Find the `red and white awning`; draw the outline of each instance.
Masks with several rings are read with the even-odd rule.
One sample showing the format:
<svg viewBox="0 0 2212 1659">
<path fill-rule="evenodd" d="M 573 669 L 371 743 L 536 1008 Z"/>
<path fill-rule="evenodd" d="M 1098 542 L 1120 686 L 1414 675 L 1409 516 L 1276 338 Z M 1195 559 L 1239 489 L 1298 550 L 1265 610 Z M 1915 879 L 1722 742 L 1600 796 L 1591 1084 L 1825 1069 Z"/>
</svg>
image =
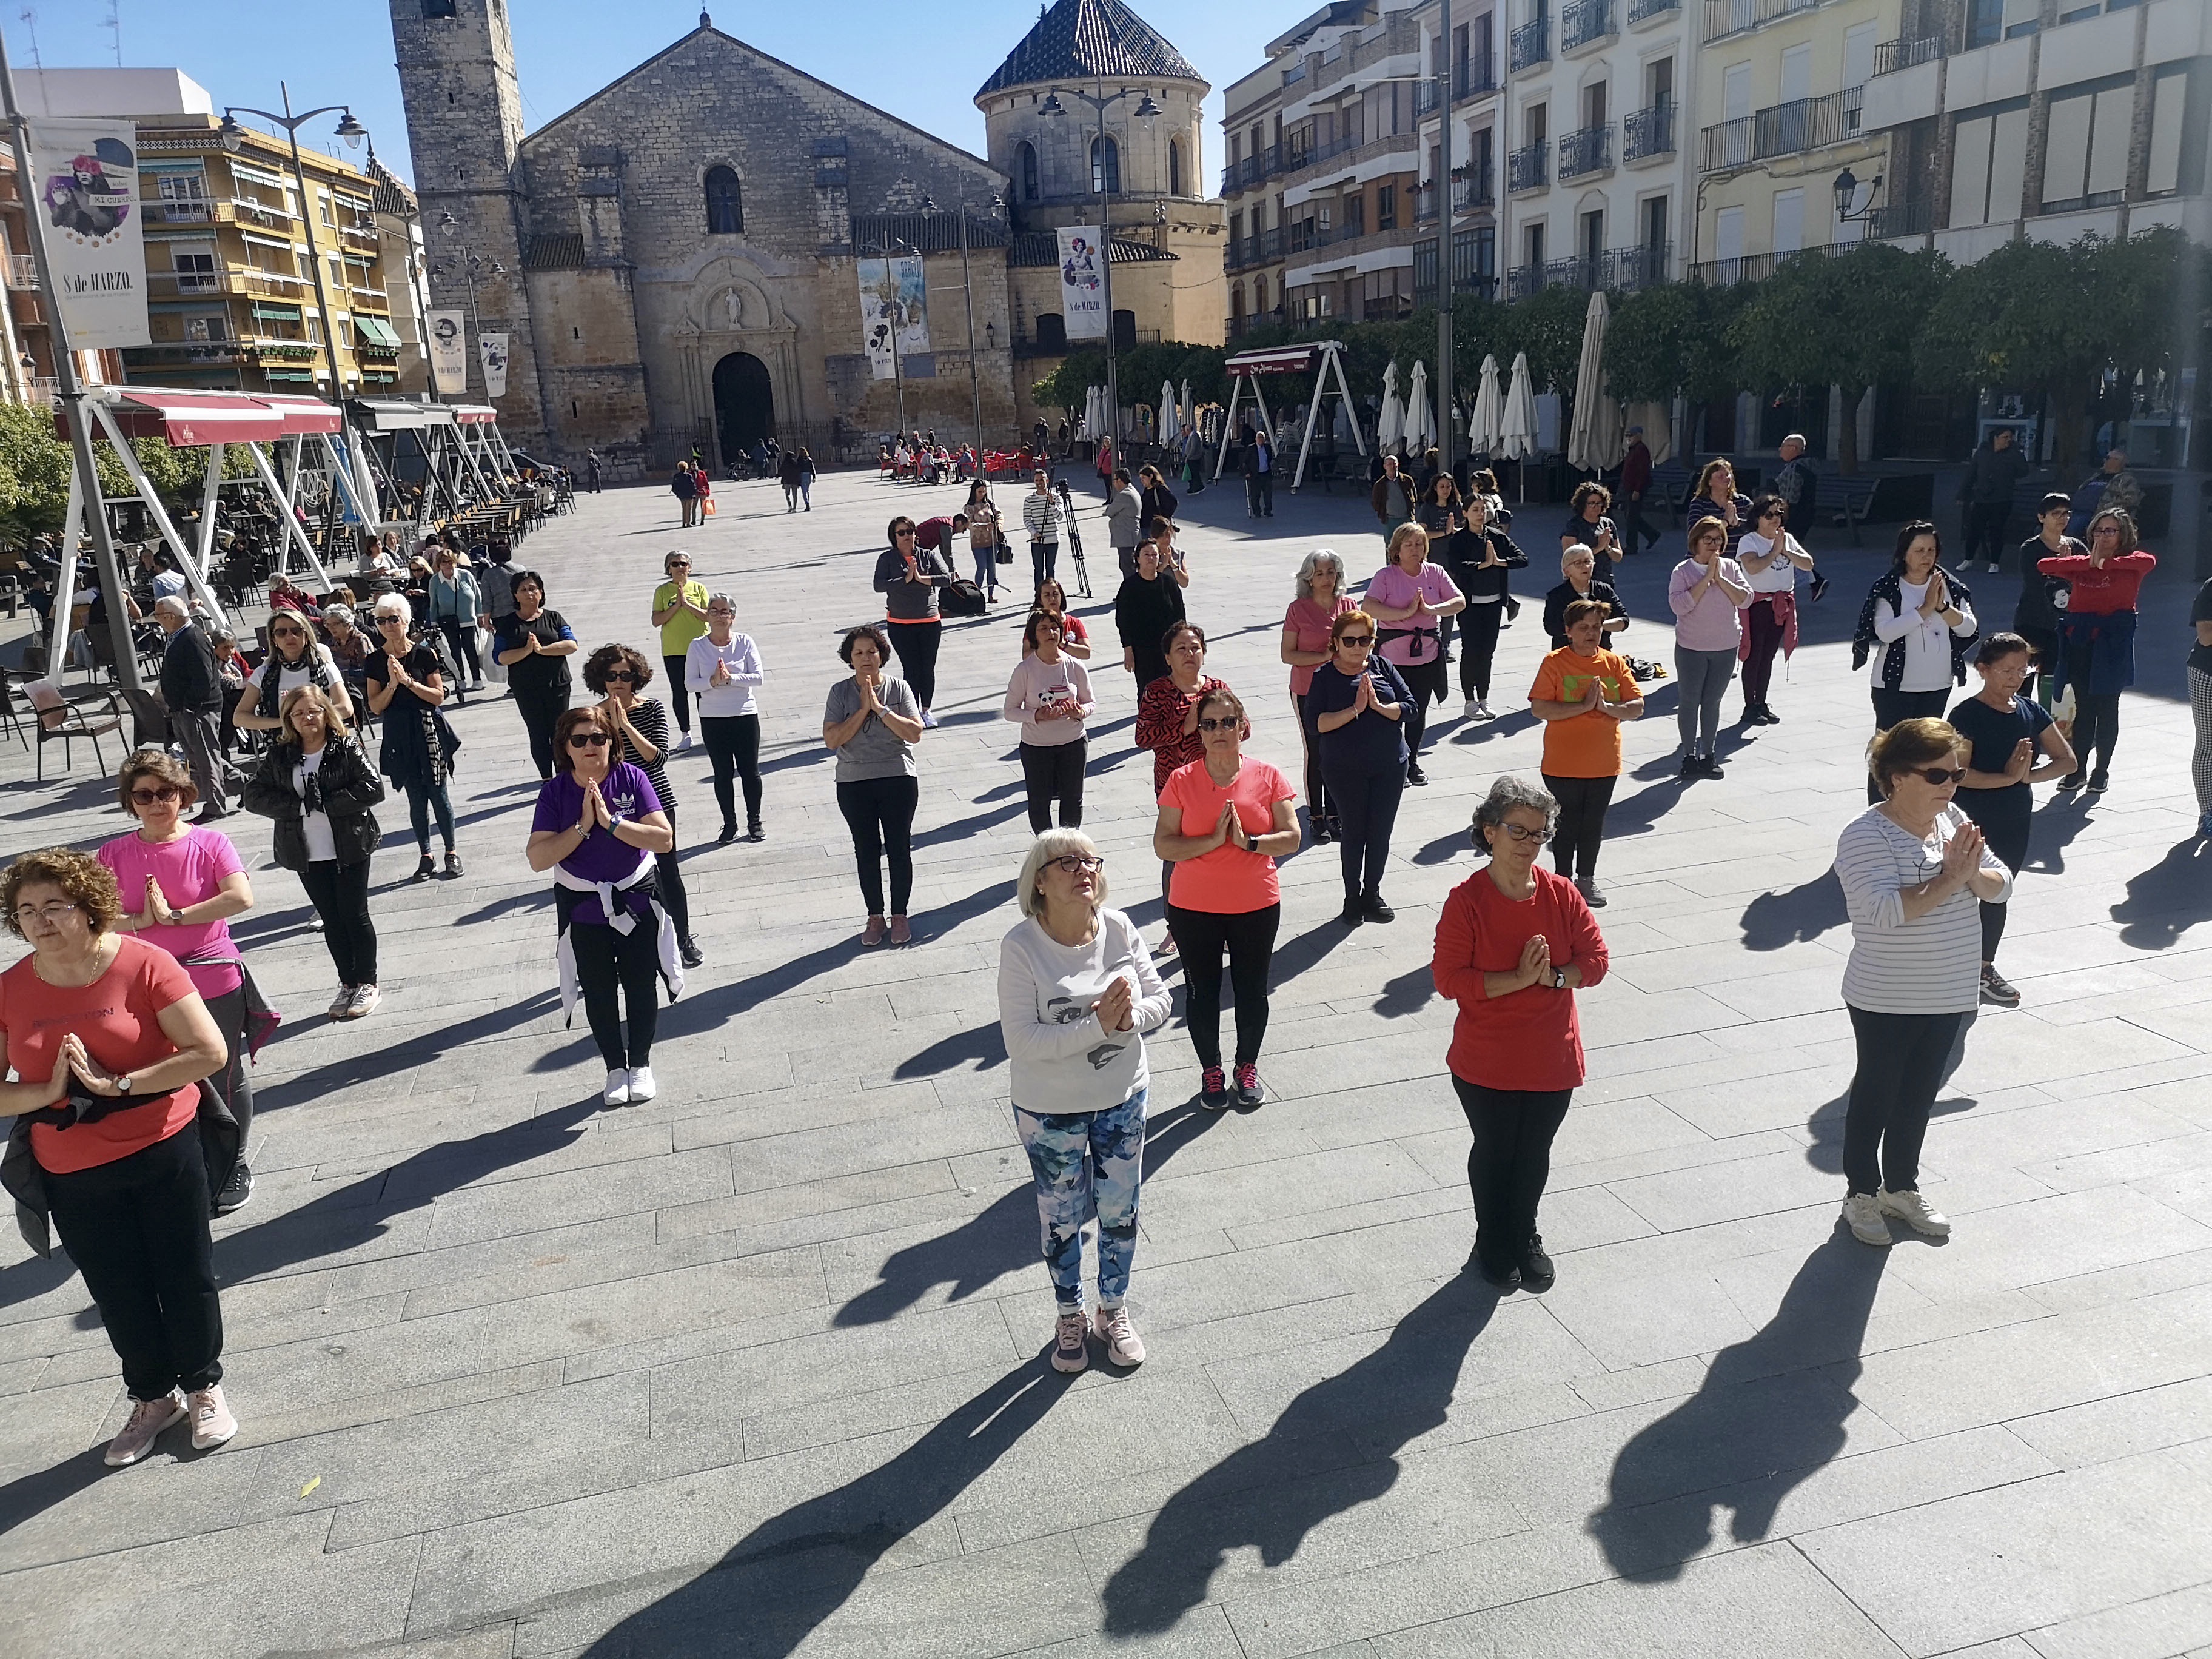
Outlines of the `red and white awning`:
<svg viewBox="0 0 2212 1659">
<path fill-rule="evenodd" d="M 1308 372 L 1318 364 L 1324 348 L 1342 349 L 1337 342 L 1315 342 L 1246 352 L 1231 356 L 1224 361 L 1224 369 L 1231 377 Z"/>
<path fill-rule="evenodd" d="M 267 441 L 285 434 L 284 416 L 260 398 L 244 392 L 195 390 L 189 391 L 130 387 L 101 387 L 89 394 L 105 404 L 126 438 L 161 437 L 177 447 L 198 447 L 217 443 Z M 56 404 L 56 423 L 64 436 L 69 435 L 64 405 Z"/>
<path fill-rule="evenodd" d="M 291 394 L 261 393 L 258 399 L 276 410 L 283 417 L 285 436 L 302 436 L 319 434 L 336 434 L 343 429 L 343 413 L 337 407 L 314 398 Z"/>
</svg>

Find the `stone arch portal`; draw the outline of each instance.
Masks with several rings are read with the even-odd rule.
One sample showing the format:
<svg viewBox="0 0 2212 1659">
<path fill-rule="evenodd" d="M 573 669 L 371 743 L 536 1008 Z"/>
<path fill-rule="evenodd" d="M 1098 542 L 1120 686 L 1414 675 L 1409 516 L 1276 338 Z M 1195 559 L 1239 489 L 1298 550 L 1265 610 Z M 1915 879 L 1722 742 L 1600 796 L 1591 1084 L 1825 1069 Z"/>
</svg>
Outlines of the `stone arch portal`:
<svg viewBox="0 0 2212 1659">
<path fill-rule="evenodd" d="M 768 366 L 750 353 L 738 351 L 723 356 L 714 367 L 712 382 L 720 453 L 726 464 L 775 431 L 773 380 Z"/>
</svg>

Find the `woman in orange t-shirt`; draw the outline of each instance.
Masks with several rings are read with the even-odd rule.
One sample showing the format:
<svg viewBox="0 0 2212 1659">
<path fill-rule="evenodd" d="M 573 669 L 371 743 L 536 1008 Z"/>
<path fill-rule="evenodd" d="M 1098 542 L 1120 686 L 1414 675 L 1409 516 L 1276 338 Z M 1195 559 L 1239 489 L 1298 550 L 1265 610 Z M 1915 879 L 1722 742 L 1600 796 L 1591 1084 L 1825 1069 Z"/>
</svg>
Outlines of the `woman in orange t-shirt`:
<svg viewBox="0 0 2212 1659">
<path fill-rule="evenodd" d="M 1154 850 L 1171 868 L 1167 904 L 1170 927 L 1184 958 L 1188 1027 L 1203 1071 L 1200 1104 L 1217 1111 L 1232 1103 L 1220 1056 L 1220 969 L 1225 948 L 1235 994 L 1237 1035 L 1234 1102 L 1249 1109 L 1267 1097 L 1255 1066 L 1268 1019 L 1268 974 L 1280 916 L 1280 890 L 1275 860 L 1295 853 L 1302 840 L 1295 813 L 1296 792 L 1276 767 L 1241 755 L 1241 744 L 1251 731 L 1244 706 L 1234 692 L 1218 683 L 1198 695 L 1194 726 L 1203 752 L 1170 775 L 1159 795 Z"/>
<path fill-rule="evenodd" d="M 140 1461 L 162 1431 L 189 1414 L 196 1449 L 223 1444 L 238 1428 L 221 1390 L 222 1319 L 212 1260 L 208 1173 L 195 1125 L 202 1083 L 225 1063 L 228 1045 L 186 973 L 165 950 L 115 931 L 123 909 L 113 874 L 90 855 L 58 848 L 23 854 L 0 878 L 0 920 L 33 950 L 0 975 L 0 1035 L 17 1082 L 0 1084 L 0 1114 L 23 1120 L 55 1230 L 90 1290 L 122 1366 L 134 1408 L 105 1455 L 111 1467 Z"/>
<path fill-rule="evenodd" d="M 1641 692 L 1624 659 L 1601 647 L 1609 607 L 1600 599 L 1570 602 L 1564 613 L 1568 645 L 1545 656 L 1529 694 L 1533 711 L 1545 724 L 1541 771 L 1546 787 L 1559 804 L 1553 857 L 1559 875 L 1573 879 L 1585 902 L 1595 908 L 1606 902 L 1594 878 L 1607 809 L 1623 764 L 1622 723 L 1639 718 L 1644 708 Z"/>
</svg>

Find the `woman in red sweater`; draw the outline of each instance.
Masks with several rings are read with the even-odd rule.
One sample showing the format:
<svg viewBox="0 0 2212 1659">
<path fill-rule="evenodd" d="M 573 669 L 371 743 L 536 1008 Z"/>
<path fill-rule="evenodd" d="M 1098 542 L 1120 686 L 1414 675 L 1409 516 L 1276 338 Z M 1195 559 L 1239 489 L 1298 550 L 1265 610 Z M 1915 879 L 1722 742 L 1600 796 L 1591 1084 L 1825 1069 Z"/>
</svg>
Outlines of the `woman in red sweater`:
<svg viewBox="0 0 2212 1659">
<path fill-rule="evenodd" d="M 1473 1136 L 1467 1169 L 1478 1225 L 1471 1265 L 1500 1291 L 1549 1289 L 1556 1274 L 1536 1228 L 1537 1211 L 1548 1176 L 1550 1147 L 1585 1069 L 1573 989 L 1601 982 L 1608 966 L 1607 949 L 1591 911 L 1572 882 L 1539 866 L 1538 855 L 1553 834 L 1559 807 L 1550 793 L 1510 775 L 1498 778 L 1474 814 L 1474 837 L 1490 854 L 1489 865 L 1453 890 L 1445 902 L 1436 933 L 1431 973 L 1438 993 L 1460 1005 L 1447 1061 Z"/>
<path fill-rule="evenodd" d="M 2087 526 L 2089 552 L 2041 557 L 2036 566 L 2040 575 L 2067 580 L 2069 590 L 2057 615 L 2059 650 L 2051 678 L 2054 694 L 2073 687 L 2076 710 L 2069 740 L 2077 759 L 2076 769 L 2059 781 L 2058 789 L 2069 792 L 2081 787 L 2086 766 L 2088 791 L 2094 795 L 2108 788 L 2111 753 L 2116 745 L 2121 692 L 2132 684 L 2137 599 L 2142 581 L 2157 565 L 2155 555 L 2136 549 L 2136 526 L 2130 514 L 2117 507 L 2095 513 Z"/>
</svg>

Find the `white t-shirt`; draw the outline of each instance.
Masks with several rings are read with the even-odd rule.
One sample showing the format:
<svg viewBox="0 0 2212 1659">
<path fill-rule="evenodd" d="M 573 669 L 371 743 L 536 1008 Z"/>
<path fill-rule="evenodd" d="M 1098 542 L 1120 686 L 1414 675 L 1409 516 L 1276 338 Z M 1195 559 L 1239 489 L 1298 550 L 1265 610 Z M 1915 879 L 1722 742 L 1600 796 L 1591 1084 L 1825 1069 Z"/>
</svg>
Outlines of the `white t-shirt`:
<svg viewBox="0 0 2212 1659">
<path fill-rule="evenodd" d="M 1012 1102 L 1031 1113 L 1093 1112 L 1117 1106 L 1149 1082 L 1143 1034 L 1164 1025 L 1171 1010 L 1171 992 L 1163 984 L 1138 929 L 1123 913 L 1108 908 L 1099 911 L 1097 932 L 1090 945 L 1071 947 L 1056 943 L 1035 918 L 1025 919 L 1002 939 L 998 988 L 1003 1039 L 1010 1058 Z M 1132 1029 L 1107 1034 L 1091 1008 L 1117 976 L 1132 981 Z"/>
<path fill-rule="evenodd" d="M 302 827 L 310 862 L 335 861 L 337 854 L 332 827 L 325 811 L 303 813 Z M 304 756 L 294 769 L 293 784 L 295 792 L 305 799 L 307 778 L 318 772 L 328 746 Z"/>
<path fill-rule="evenodd" d="M 1926 597 L 1928 583 L 1913 584 L 1900 578 L 1901 610 L 1878 602 L 1875 619 L 1876 639 L 1885 647 L 1901 637 L 1905 642 L 1905 659 L 1896 690 L 1909 692 L 1948 691 L 1954 684 L 1949 636 L 1954 630 L 1939 611 L 1920 617 L 1918 608 Z M 1954 596 L 1953 603 L 1961 617 L 1956 631 L 1963 637 L 1972 637 L 1978 629 L 1970 606 Z M 1886 650 L 1875 652 L 1872 665 L 1874 683 L 1881 686 Z"/>
<path fill-rule="evenodd" d="M 311 683 L 311 676 L 304 658 L 299 665 L 282 668 L 278 683 L 279 703 L 282 697 L 298 687 Z M 336 691 L 343 685 L 340 672 L 328 645 L 316 641 L 313 648 L 321 659 L 325 667 L 327 684 Z M 278 663 L 280 659 L 273 652 L 247 676 L 246 685 L 257 690 L 265 683 L 265 677 L 271 665 Z"/>
<path fill-rule="evenodd" d="M 1749 586 L 1753 594 L 1794 592 L 1799 571 L 1786 557 L 1758 572 L 1751 569 L 1747 562 L 1744 567 Z M 1758 532 L 1747 532 L 1741 540 L 1739 556 L 1767 554 L 1774 544 Z M 1804 550 L 1785 529 L 1783 543 L 1792 552 L 1802 553 Z"/>
</svg>

